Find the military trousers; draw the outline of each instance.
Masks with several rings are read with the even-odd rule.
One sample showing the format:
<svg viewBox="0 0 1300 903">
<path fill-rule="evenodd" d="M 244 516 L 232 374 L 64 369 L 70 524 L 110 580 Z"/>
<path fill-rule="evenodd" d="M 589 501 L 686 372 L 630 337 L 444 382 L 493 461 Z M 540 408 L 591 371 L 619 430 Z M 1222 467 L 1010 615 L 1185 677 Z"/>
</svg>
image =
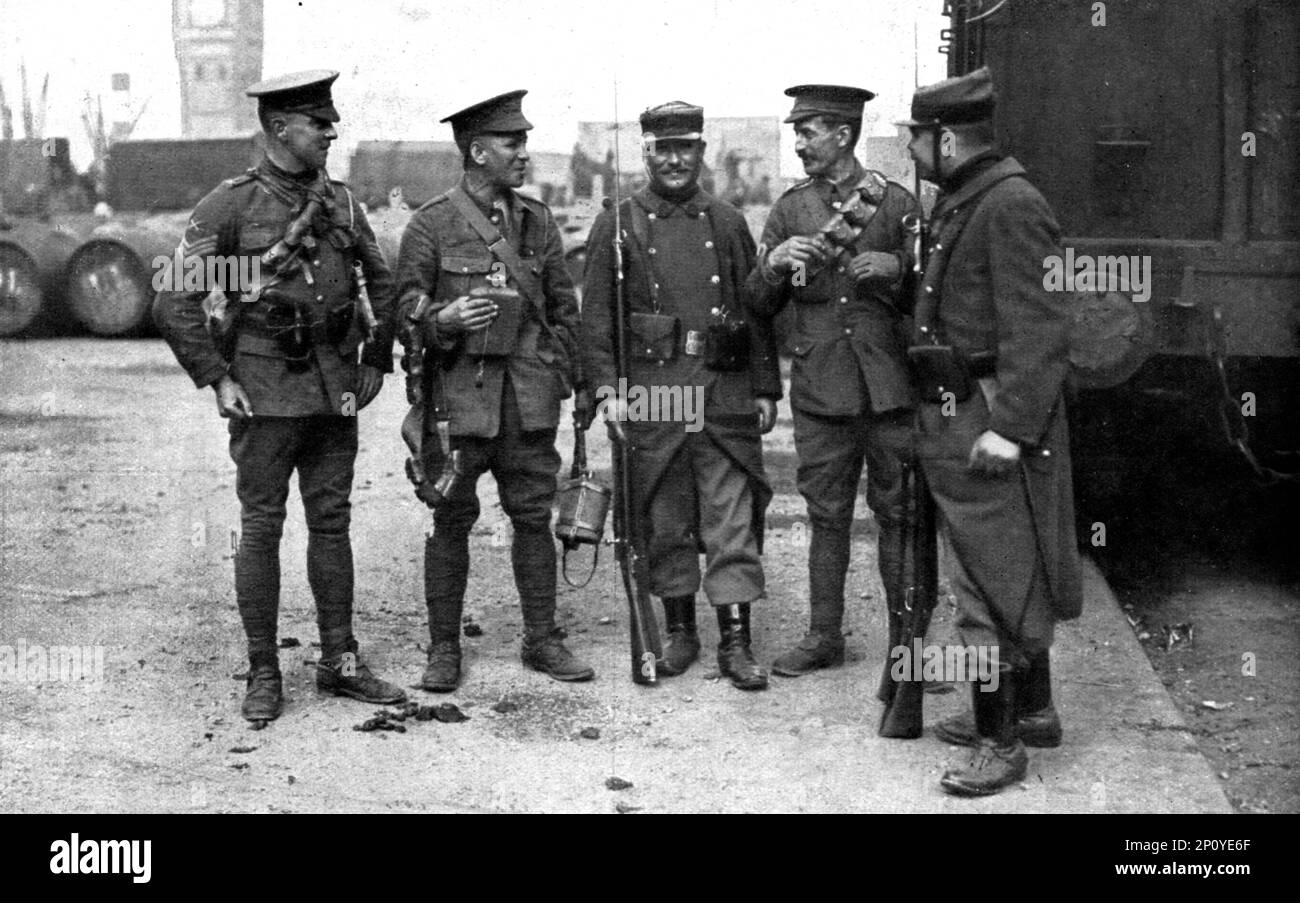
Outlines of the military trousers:
<svg viewBox="0 0 1300 903">
<path fill-rule="evenodd" d="M 1056 616 L 1052 608 L 1052 595 L 1029 495 L 1024 461 L 1006 475 L 994 477 L 971 473 L 968 462 L 970 449 L 988 424 L 988 408 L 979 393 L 960 405 L 955 416 L 945 416 L 938 405 L 924 405 L 920 415 L 920 458 L 948 547 L 948 576 L 957 601 L 956 627 L 962 644 L 998 648 L 999 660 L 1023 668 L 1030 658 L 1051 647 Z"/>
<path fill-rule="evenodd" d="M 830 636 L 840 636 L 843 615 L 845 579 L 850 556 L 852 523 L 863 466 L 867 471 L 866 499 L 879 527 L 878 552 L 881 577 L 891 607 L 901 591 L 902 542 L 907 526 L 908 505 L 903 468 L 912 455 L 913 411 L 904 408 L 880 414 L 868 412 L 856 417 L 826 417 L 797 410 L 793 410 L 797 468 L 797 486 L 806 503 L 810 523 L 809 568 L 810 630 Z"/>
<path fill-rule="evenodd" d="M 323 657 L 356 650 L 351 628 L 354 587 L 353 556 L 350 541 L 350 499 L 358 441 L 356 417 L 322 415 L 305 417 L 257 417 L 229 422 L 230 454 L 237 467 L 236 487 L 241 506 L 241 533 L 235 558 L 235 578 L 237 602 L 252 657 L 273 655 L 277 645 L 277 627 L 281 577 L 279 553 L 291 477 L 296 470 L 308 530 L 307 575 L 315 602 Z"/>
<path fill-rule="evenodd" d="M 764 577 L 753 525 L 753 494 L 747 473 L 702 430 L 689 433 L 666 468 L 649 502 L 648 547 L 651 592 L 662 597 L 693 596 L 702 584 L 709 602 L 716 606 L 751 603 L 764 594 Z M 702 581 L 699 560 L 700 545 L 704 549 L 705 567 Z"/>
<path fill-rule="evenodd" d="M 489 471 L 497 481 L 501 504 L 513 527 L 511 555 L 515 583 L 520 596 L 526 633 L 536 637 L 554 630 L 557 565 L 551 517 L 561 459 L 556 447 L 557 429 L 523 431 L 515 389 L 508 373 L 502 391 L 500 429 L 495 438 L 461 436 L 453 438 L 453 447 L 461 452 L 463 475 L 445 501 L 434 512 L 434 530 L 425 545 L 425 592 L 433 640 L 457 638 L 470 569 L 469 535 L 481 512 L 476 487 L 479 478 Z"/>
</svg>

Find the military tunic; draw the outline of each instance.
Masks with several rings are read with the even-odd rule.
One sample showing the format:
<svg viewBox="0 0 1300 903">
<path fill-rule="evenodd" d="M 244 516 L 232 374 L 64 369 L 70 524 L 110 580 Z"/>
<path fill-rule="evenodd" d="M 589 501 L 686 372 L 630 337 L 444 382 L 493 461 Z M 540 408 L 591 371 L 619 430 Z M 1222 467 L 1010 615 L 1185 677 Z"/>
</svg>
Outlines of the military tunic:
<svg viewBox="0 0 1300 903">
<path fill-rule="evenodd" d="M 1051 645 L 1053 621 L 1077 616 L 1081 608 L 1081 575 L 1075 540 L 1070 461 L 1063 384 L 1067 372 L 1068 335 L 1072 314 L 1070 294 L 1046 291 L 1042 279 L 1044 259 L 1061 253 L 1058 226 L 1050 207 L 1013 158 L 974 160 L 947 185 L 937 202 L 932 220 L 931 259 L 916 312 L 917 343 L 938 339 L 965 355 L 996 354 L 995 373 L 948 417 L 940 404 L 921 405 L 919 454 L 956 560 L 953 581 L 959 604 L 958 626 L 963 644 L 1000 645 L 1003 659 L 1017 666 Z M 1022 445 L 1022 464 L 1006 477 L 975 476 L 967 467 L 972 445 L 986 429 Z M 959 216 L 966 221 L 955 237 L 950 226 Z M 940 253 L 948 257 L 942 267 L 933 264 Z"/>
<path fill-rule="evenodd" d="M 657 342 L 631 328 L 628 388 L 650 394 L 667 388 L 661 397 L 682 398 L 698 390 L 703 405 L 695 411 L 650 411 L 661 419 L 630 418 L 624 426 L 632 443 L 635 509 L 648 540 L 651 592 L 666 598 L 693 595 L 701 585 L 698 557 L 701 547 L 706 555 L 705 591 L 712 605 L 746 604 L 762 596 L 764 586 L 760 554 L 763 518 L 771 493 L 762 464 L 760 427 L 754 406 L 756 397 L 779 398 L 782 393 L 771 323 L 756 321 L 747 309 L 745 280 L 754 263 L 754 244 L 742 215 L 702 190 L 678 203 L 645 189 L 621 203 L 620 214 L 625 252 L 625 286 L 629 311 L 678 318 L 679 339 L 668 354 L 644 351 Z M 590 235 L 583 304 L 583 367 L 599 400 L 618 391 L 615 369 L 613 214 L 606 210 L 597 218 Z M 706 366 L 701 341 L 716 309 L 747 322 L 751 354 L 747 368 L 719 372 Z"/>
<path fill-rule="evenodd" d="M 771 320 L 791 301 L 795 304 L 790 402 L 794 417 L 798 488 L 806 502 L 813 532 L 809 553 L 809 577 L 814 632 L 839 636 L 852 520 L 863 464 L 867 465 L 867 502 L 882 527 L 879 548 L 882 577 L 889 592 L 898 584 L 897 536 L 907 515 L 901 463 L 909 456 L 913 394 L 905 357 L 907 304 L 900 290 L 911 263 L 909 237 L 902 220 L 918 208 L 909 191 L 856 163 L 853 173 L 839 185 L 818 177 L 796 184 L 776 202 L 765 225 L 758 264 L 748 279 L 755 315 Z M 815 235 L 863 183 L 880 203 L 855 243 L 855 253 L 873 250 L 893 254 L 899 262 L 899 275 L 856 281 L 849 269 L 850 253 L 843 253 L 819 269 L 778 274 L 769 266 L 767 253 L 791 237 Z"/>
<path fill-rule="evenodd" d="M 455 492 L 434 513 L 435 530 L 426 544 L 425 583 L 433 636 L 456 638 L 469 569 L 468 535 L 480 512 L 475 486 L 480 475 L 490 471 L 498 482 L 502 505 L 513 525 L 512 562 L 528 631 L 546 634 L 553 626 L 557 570 L 550 524 L 560 460 L 555 444 L 561 403 L 581 381 L 576 344 L 579 328 L 577 295 L 564 260 L 560 231 L 547 205 L 512 191 L 495 198 L 467 193 L 483 215 L 499 231 L 540 282 L 542 298 L 522 298 L 523 315 L 511 354 L 486 357 L 473 353 L 482 333 L 442 335 L 433 320 L 436 312 L 472 290 L 504 280 L 507 287 L 520 287 L 446 193 L 417 210 L 402 237 L 396 274 L 401 312 L 408 315 L 423 293 L 434 299 L 426 324 L 426 398 L 445 404 L 454 448 L 461 449 L 465 473 Z M 430 403 L 423 446 L 433 449 L 437 442 Z"/>
<path fill-rule="evenodd" d="M 204 265 L 210 257 L 260 256 L 283 238 L 312 191 L 324 191 L 327 205 L 310 228 L 301 269 L 278 283 L 257 302 L 242 302 L 231 286 L 224 286 L 238 323 L 234 359 L 225 362 L 205 326 L 207 289 L 159 292 L 153 307 L 155 321 L 183 367 L 199 387 L 215 384 L 227 372 L 246 390 L 254 417 L 230 420 L 230 453 L 236 464 L 242 528 L 235 570 L 238 603 L 252 654 L 274 654 L 279 590 L 279 548 L 291 475 L 296 469 L 309 532 L 307 563 L 325 653 L 332 655 L 356 646 L 351 634 L 353 579 L 349 499 L 357 450 L 356 385 L 362 330 L 354 310 L 353 260 L 361 263 L 378 325 L 374 339 L 365 343 L 360 360 L 382 372 L 391 372 L 394 301 L 391 276 L 365 216 L 343 183 L 326 181 L 318 172 L 288 173 L 265 158 L 252 172 L 223 183 L 198 203 L 177 254 L 180 259 Z M 310 327 L 313 344 L 309 363 L 300 372 L 292 371 L 268 321 L 269 299 L 299 308 Z M 326 327 L 334 314 L 335 333 Z"/>
</svg>

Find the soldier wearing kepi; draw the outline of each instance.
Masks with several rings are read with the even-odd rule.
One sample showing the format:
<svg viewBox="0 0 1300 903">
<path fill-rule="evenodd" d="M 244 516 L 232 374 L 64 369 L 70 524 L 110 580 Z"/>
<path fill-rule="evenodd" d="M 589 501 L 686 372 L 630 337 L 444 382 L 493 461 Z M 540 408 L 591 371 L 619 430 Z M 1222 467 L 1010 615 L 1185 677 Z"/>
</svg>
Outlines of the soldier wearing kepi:
<svg viewBox="0 0 1300 903">
<path fill-rule="evenodd" d="M 469 533 L 481 512 L 475 487 L 479 477 L 490 470 L 497 482 L 501 503 L 515 530 L 510 554 L 524 618 L 523 664 L 563 681 L 589 680 L 595 671 L 565 648 L 555 623 L 557 555 L 550 523 L 560 459 L 555 443 L 561 404 L 574 388 L 582 389 L 577 348 L 579 318 L 576 291 L 565 264 L 559 227 L 547 206 L 514 191 L 524 183 L 530 122 L 522 114 L 522 89 L 478 103 L 441 120 L 450 123 L 466 169 L 461 183 L 416 211 L 401 240 L 397 276 L 400 309 L 424 334 L 425 447 L 437 445 L 439 423 L 459 461 L 457 477 L 443 497 L 420 484 L 416 493 L 435 506 L 433 531 L 425 546 L 425 588 L 432 639 L 421 687 L 434 692 L 454 691 L 461 679 L 460 625 L 469 572 Z M 580 390 L 574 409 L 588 423 L 591 417 L 590 395 Z"/>
<path fill-rule="evenodd" d="M 808 559 L 811 625 L 805 638 L 773 662 L 773 673 L 794 677 L 844 661 L 842 623 L 852 521 L 863 464 L 867 469 L 867 501 L 879 525 L 879 569 L 892 610 L 898 609 L 907 504 L 902 469 L 910 447 L 913 398 L 905 358 L 904 311 L 910 306 L 900 288 L 912 261 L 903 218 L 917 209 L 909 190 L 862 166 L 853 152 L 860 133 L 863 104 L 875 95 L 855 87 L 806 85 L 786 90 L 796 100 L 786 122 L 793 123 L 798 153 L 809 178 L 793 186 L 775 204 L 765 225 L 757 266 L 749 278 L 755 314 L 768 321 L 793 302 L 795 307 L 790 401 L 798 460 L 797 485 L 807 504 L 811 535 Z M 858 230 L 851 240 L 835 243 L 827 222 L 851 211 Z"/>
<path fill-rule="evenodd" d="M 740 212 L 705 193 L 698 184 L 705 149 L 702 108 L 678 101 L 647 110 L 640 116 L 649 186 L 621 203 L 620 216 L 625 246 L 625 283 L 630 313 L 630 375 L 627 388 L 615 386 L 613 211 L 602 211 L 590 233 L 583 310 L 584 373 L 614 408 L 606 407 L 612 431 L 631 442 L 634 504 L 648 553 L 651 592 L 662 597 L 668 634 L 659 674 L 681 675 L 700 654 L 694 597 L 701 584 L 699 553 L 705 552 L 704 590 L 717 615 L 720 633 L 718 669 L 742 690 L 766 689 L 768 677 L 751 653 L 750 605 L 765 593 L 760 557 L 763 516 L 771 495 L 762 464 L 761 435 L 773 428 L 781 385 L 771 323 L 753 323 L 747 310 L 745 281 L 755 262 L 754 242 Z M 658 420 L 628 414 L 631 387 L 661 398 L 700 399 L 693 423 L 658 410 Z"/>
<path fill-rule="evenodd" d="M 1015 160 L 998 153 L 992 121 L 996 97 L 987 68 L 917 90 L 913 99 L 909 150 L 921 176 L 942 187 L 933 214 L 928 260 L 915 313 L 915 347 L 911 351 L 921 395 L 918 453 L 952 551 L 950 580 L 958 601 L 957 627 L 963 644 L 997 650 L 1000 669 L 995 681 L 973 684 L 974 715 L 947 720 L 935 732 L 945 741 L 977 747 L 970 767 L 944 773 L 942 789 L 957 795 L 988 795 L 1024 778 L 1027 766 L 1026 746 L 1057 746 L 1061 739 L 1060 723 L 1051 699 L 1049 657 L 1054 621 L 1076 617 L 1081 611 L 1081 576 L 1075 542 L 1070 463 L 1063 386 L 1068 366 L 1068 334 L 1072 318 L 1069 294 L 1046 291 L 1042 278 L 1044 260 L 1060 253 L 1059 229 L 1052 210 Z"/>
<path fill-rule="evenodd" d="M 280 582 L 279 549 L 291 476 L 296 469 L 308 527 L 307 572 L 316 605 L 321 644 L 316 683 L 321 690 L 383 705 L 406 699 L 403 690 L 375 677 L 360 659 L 352 628 L 353 576 L 349 499 L 358 444 L 357 412 L 375 398 L 392 366 L 393 282 L 362 209 L 344 183 L 331 180 L 324 169 L 339 117 L 329 90 L 338 73 L 321 70 L 284 76 L 249 87 L 247 94 L 258 99 L 267 155 L 256 168 L 215 188 L 195 209 L 177 256 L 185 260 L 244 255 L 259 258 L 261 281 L 255 286 L 225 287 L 219 330 L 209 331 L 202 303 L 210 290 L 159 292 L 154 304 L 155 322 L 195 384 L 214 388 L 220 416 L 230 419 L 230 453 L 236 464 L 242 532 L 235 564 L 236 596 L 248 643 L 250 667 L 243 717 L 258 722 L 276 718 L 284 705 L 277 656 L 277 623 Z"/>
</svg>

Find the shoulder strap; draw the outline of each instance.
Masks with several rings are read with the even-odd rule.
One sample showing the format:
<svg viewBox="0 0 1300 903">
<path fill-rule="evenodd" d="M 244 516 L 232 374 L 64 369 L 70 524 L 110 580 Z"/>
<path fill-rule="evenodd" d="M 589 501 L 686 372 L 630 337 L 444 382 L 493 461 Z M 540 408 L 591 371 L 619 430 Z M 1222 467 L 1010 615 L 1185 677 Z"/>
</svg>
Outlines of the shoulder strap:
<svg viewBox="0 0 1300 903">
<path fill-rule="evenodd" d="M 934 245 L 937 250 L 931 257 L 923 277 L 923 284 L 934 287 L 937 297 L 941 300 L 941 288 L 951 256 L 967 224 L 992 188 L 1010 178 L 1023 178 L 1022 174 L 1012 173 L 992 181 L 976 194 L 960 204 L 952 213 L 935 239 Z M 930 324 L 937 329 L 937 318 Z M 937 314 L 938 302 L 936 301 L 933 313 Z"/>
<path fill-rule="evenodd" d="M 461 187 L 457 186 L 448 193 L 448 197 L 497 259 L 503 263 L 518 285 L 521 291 L 535 306 L 544 311 L 545 307 L 541 284 L 536 271 L 527 266 L 496 227 L 492 225 Z"/>
</svg>

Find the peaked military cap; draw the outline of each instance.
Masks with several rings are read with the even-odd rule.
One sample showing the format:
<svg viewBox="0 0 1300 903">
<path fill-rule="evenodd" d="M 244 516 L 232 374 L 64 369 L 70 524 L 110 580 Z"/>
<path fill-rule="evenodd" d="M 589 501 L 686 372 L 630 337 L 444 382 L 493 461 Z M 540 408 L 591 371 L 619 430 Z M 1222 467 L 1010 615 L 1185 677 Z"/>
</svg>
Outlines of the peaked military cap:
<svg viewBox="0 0 1300 903">
<path fill-rule="evenodd" d="M 911 118 L 896 124 L 909 126 L 941 125 L 970 123 L 991 119 L 995 110 L 996 96 L 991 73 L 987 66 L 969 73 L 918 88 L 914 93 L 911 105 Z"/>
<path fill-rule="evenodd" d="M 681 101 L 672 101 L 646 110 L 639 116 L 644 140 L 648 144 L 657 140 L 675 139 L 685 141 L 701 139 L 703 131 L 703 108 Z"/>
<path fill-rule="evenodd" d="M 783 93 L 796 99 L 791 112 L 783 122 L 794 123 L 818 115 L 828 115 L 848 120 L 861 120 L 863 115 L 863 104 L 875 97 L 874 93 L 865 89 L 847 86 L 827 85 L 802 85 L 789 88 Z"/>
<path fill-rule="evenodd" d="M 257 98 L 261 109 L 282 112 L 295 112 L 324 119 L 331 122 L 337 122 L 341 119 L 333 103 L 330 86 L 340 76 L 336 70 L 309 70 L 284 75 L 258 82 L 246 89 L 246 96 Z"/>
<path fill-rule="evenodd" d="M 522 98 L 528 92 L 521 89 L 498 95 L 465 108 L 444 118 L 439 121 L 451 124 L 455 138 L 459 142 L 483 133 L 507 133 L 532 129 L 533 125 L 522 114 Z"/>
</svg>

